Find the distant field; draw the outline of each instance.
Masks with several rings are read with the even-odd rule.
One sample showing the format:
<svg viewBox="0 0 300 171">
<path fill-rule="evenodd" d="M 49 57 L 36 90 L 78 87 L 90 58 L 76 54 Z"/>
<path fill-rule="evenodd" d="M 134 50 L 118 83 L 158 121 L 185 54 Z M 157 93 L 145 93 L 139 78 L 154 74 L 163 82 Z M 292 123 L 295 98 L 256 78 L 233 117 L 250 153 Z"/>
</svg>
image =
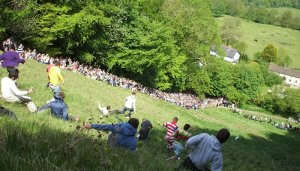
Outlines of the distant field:
<svg viewBox="0 0 300 171">
<path fill-rule="evenodd" d="M 238 31 L 242 32 L 241 41 L 247 42 L 248 47 L 246 51 L 250 58 L 253 58 L 254 54 L 259 51 L 262 51 L 266 45 L 270 44 L 274 44 L 278 48 L 284 48 L 287 53 L 292 59 L 293 61 L 290 67 L 300 69 L 300 31 L 264 24 L 259 24 L 241 19 L 241 25 Z M 232 16 L 227 16 L 216 19 L 221 28 L 223 22 L 225 18 L 228 18 Z M 236 16 L 231 18 L 237 18 Z"/>
</svg>

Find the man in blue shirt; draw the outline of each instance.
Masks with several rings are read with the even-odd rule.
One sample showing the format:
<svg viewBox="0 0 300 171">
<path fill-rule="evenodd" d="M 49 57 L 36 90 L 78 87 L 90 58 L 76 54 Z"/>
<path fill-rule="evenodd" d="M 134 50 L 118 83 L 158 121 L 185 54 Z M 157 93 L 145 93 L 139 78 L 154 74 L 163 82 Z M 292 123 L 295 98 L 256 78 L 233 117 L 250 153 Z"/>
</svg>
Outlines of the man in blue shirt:
<svg viewBox="0 0 300 171">
<path fill-rule="evenodd" d="M 93 129 L 106 131 L 110 131 L 111 133 L 109 136 L 108 141 L 109 145 L 113 147 L 121 147 L 134 151 L 136 150 L 137 143 L 137 139 L 135 135 L 139 124 L 139 120 L 135 118 L 131 118 L 127 123 L 113 124 L 88 124 L 84 126 L 87 129 Z"/>
</svg>

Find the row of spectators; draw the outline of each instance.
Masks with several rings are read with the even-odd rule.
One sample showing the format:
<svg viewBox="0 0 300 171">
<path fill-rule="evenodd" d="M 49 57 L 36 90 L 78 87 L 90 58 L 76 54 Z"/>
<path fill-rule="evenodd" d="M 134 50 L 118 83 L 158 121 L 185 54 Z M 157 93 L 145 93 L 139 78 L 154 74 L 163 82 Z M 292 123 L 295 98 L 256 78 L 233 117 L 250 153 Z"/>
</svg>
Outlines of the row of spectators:
<svg viewBox="0 0 300 171">
<path fill-rule="evenodd" d="M 87 77 L 88 77 L 94 80 L 102 81 L 106 82 L 111 85 L 129 89 L 143 93 L 159 99 L 161 99 L 179 106 L 184 107 L 188 109 L 197 109 L 202 106 L 202 102 L 199 98 L 192 94 L 180 93 L 171 93 L 163 92 L 159 90 L 152 88 L 146 87 L 141 84 L 129 79 L 117 76 L 107 72 L 99 68 L 97 68 L 83 64 L 81 64 L 77 61 L 74 61 L 70 58 L 55 58 L 51 57 L 47 54 L 37 53 L 35 49 L 33 50 L 27 50 L 21 53 L 22 58 L 27 59 L 32 59 L 36 60 L 41 63 L 46 64 L 52 64 L 56 60 L 60 60 L 60 67 L 67 70 L 80 73 Z"/>
</svg>

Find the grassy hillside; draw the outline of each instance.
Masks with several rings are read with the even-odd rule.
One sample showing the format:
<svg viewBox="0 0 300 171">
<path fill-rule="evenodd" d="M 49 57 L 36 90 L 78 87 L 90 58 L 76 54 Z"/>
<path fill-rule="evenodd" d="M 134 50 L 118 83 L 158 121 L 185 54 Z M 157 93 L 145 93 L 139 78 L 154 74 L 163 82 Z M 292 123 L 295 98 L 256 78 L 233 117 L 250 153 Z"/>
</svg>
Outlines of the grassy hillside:
<svg viewBox="0 0 300 171">
<path fill-rule="evenodd" d="M 64 122 L 50 116 L 49 112 L 38 114 L 28 113 L 22 104 L 9 104 L 1 100 L 0 105 L 12 110 L 17 114 L 19 121 L 14 121 L 7 118 L 0 118 L 0 170 L 81 170 L 147 170 L 151 171 L 162 170 L 173 170 L 182 161 L 166 161 L 168 154 L 164 142 L 165 130 L 160 126 L 164 121 L 168 121 L 175 116 L 180 117 L 179 126 L 181 127 L 186 123 L 190 123 L 194 134 L 203 132 L 214 133 L 221 128 L 225 127 L 231 130 L 232 136 L 224 146 L 224 171 L 281 170 L 300 170 L 300 134 L 281 130 L 264 123 L 247 120 L 224 109 L 209 109 L 197 111 L 183 109 L 163 101 L 154 99 L 138 92 L 137 99 L 137 114 L 134 116 L 140 119 L 146 118 L 154 122 L 154 128 L 150 135 L 150 139 L 144 142 L 139 142 L 138 151 L 134 153 L 121 149 L 111 149 L 106 145 L 107 133 L 101 132 L 102 137 L 95 131 L 78 131 L 74 128 L 81 123 Z M 65 84 L 63 88 L 66 94 L 66 99 L 70 113 L 81 117 L 81 122 L 115 123 L 119 120 L 113 115 L 108 118 L 100 119 L 96 106 L 99 102 L 111 105 L 113 109 L 121 108 L 125 97 L 129 94 L 129 90 L 109 86 L 105 83 L 94 81 L 84 77 L 77 73 L 64 72 Z M 27 61 L 25 65 L 20 66 L 21 73 L 18 82 L 19 86 L 25 89 L 34 87 L 33 100 L 38 106 L 42 105 L 51 98 L 51 91 L 45 87 L 47 81 L 46 66 L 33 61 Z M 7 75 L 5 70 L 1 68 L 0 73 L 1 78 Z M 239 140 L 235 141 L 234 136 L 240 136 Z M 123 115 L 118 118 L 126 122 Z"/>
<path fill-rule="evenodd" d="M 240 19 L 241 23 L 240 28 L 237 28 L 237 31 L 241 32 L 242 36 L 240 38 L 243 42 L 247 43 L 248 47 L 246 51 L 248 55 L 252 58 L 256 52 L 263 50 L 266 45 L 271 44 L 275 45 L 278 49 L 281 47 L 285 49 L 286 53 L 291 57 L 293 61 L 290 67 L 300 69 L 300 31 L 295 30 L 286 28 L 279 27 L 271 25 L 264 24 L 260 24 Z M 224 16 L 226 17 L 217 18 L 217 21 L 220 27 L 221 27 L 225 18 L 232 17 L 230 16 Z"/>
</svg>

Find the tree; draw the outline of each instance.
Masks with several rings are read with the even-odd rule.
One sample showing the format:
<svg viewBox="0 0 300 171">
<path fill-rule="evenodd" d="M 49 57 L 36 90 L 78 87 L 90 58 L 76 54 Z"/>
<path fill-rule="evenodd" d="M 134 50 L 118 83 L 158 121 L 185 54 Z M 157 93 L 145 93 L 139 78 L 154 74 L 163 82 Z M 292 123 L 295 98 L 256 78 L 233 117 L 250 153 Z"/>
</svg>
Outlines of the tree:
<svg viewBox="0 0 300 171">
<path fill-rule="evenodd" d="M 279 66 L 287 67 L 292 63 L 292 59 L 290 58 L 291 57 L 287 55 L 286 51 L 282 48 L 281 47 L 278 51 L 278 59 L 279 57 L 277 64 L 281 65 Z"/>
<path fill-rule="evenodd" d="M 276 63 L 278 59 L 277 48 L 271 44 L 270 44 L 266 46 L 261 54 L 261 58 L 266 62 L 271 63 L 269 62 L 274 62 Z"/>
<path fill-rule="evenodd" d="M 227 45 L 233 45 L 238 42 L 239 38 L 241 35 L 242 34 L 238 31 L 237 31 L 240 26 L 240 20 L 230 17 L 229 18 L 225 18 L 224 22 L 221 28 L 221 37 L 223 42 Z"/>
<path fill-rule="evenodd" d="M 214 16 L 216 17 L 220 17 L 224 15 L 225 13 L 225 5 L 224 1 L 214 0 L 212 0 L 211 3 L 211 8 Z"/>
<path fill-rule="evenodd" d="M 292 12 L 290 10 L 286 10 L 281 16 L 279 20 L 280 20 L 280 25 L 284 27 L 290 27 L 292 24 L 293 20 L 292 17 L 293 19 Z"/>
</svg>

